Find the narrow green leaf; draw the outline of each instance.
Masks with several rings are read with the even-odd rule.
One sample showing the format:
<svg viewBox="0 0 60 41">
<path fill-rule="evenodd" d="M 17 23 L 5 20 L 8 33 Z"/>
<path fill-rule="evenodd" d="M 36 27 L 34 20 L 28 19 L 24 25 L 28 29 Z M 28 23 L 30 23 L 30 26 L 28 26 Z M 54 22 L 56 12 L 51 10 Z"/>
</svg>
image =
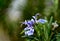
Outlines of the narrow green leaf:
<svg viewBox="0 0 60 41">
<path fill-rule="evenodd" d="M 25 31 L 24 30 L 19 34 L 23 34 Z"/>
</svg>

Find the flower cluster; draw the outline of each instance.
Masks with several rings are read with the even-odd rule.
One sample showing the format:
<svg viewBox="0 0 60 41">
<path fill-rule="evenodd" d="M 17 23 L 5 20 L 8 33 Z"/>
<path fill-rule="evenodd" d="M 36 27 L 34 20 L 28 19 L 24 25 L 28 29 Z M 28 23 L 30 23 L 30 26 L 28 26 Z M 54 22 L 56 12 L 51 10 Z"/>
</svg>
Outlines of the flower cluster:
<svg viewBox="0 0 60 41">
<path fill-rule="evenodd" d="M 47 17 L 45 17 L 45 19 L 40 18 L 38 19 L 39 16 L 41 16 L 38 12 L 36 15 L 32 16 L 32 19 L 30 20 L 26 20 L 21 24 L 23 24 L 27 25 L 22 32 L 23 33 L 26 35 L 22 36 L 26 38 L 26 40 L 31 41 L 31 40 L 34 41 L 52 41 L 50 40 L 54 41 L 55 40 L 57 36 L 56 35 L 55 29 L 59 26 L 57 23 L 57 21 L 53 22 L 53 17 L 52 15 L 48 22 Z M 53 33 L 52 34 L 52 32 L 53 32 Z M 53 35 L 53 34 L 54 34 L 55 35 Z M 53 37 L 53 40 L 52 38 Z"/>
<path fill-rule="evenodd" d="M 36 23 L 42 23 L 43 24 L 47 22 L 47 20 L 43 19 L 37 19 L 37 16 L 41 14 L 37 13 L 35 16 L 31 16 L 34 18 L 30 20 L 24 20 L 26 21 L 22 23 L 28 26 L 24 28 L 25 33 L 24 31 L 25 35 L 28 35 L 29 36 L 34 34 L 34 30 L 33 25 Z"/>
<path fill-rule="evenodd" d="M 29 35 L 33 35 L 34 31 L 33 26 L 34 22 L 33 18 L 32 20 L 27 20 L 29 21 L 24 20 L 26 21 L 22 24 L 28 25 L 27 26 L 25 29 L 24 27 L 25 35 L 31 36 Z"/>
</svg>

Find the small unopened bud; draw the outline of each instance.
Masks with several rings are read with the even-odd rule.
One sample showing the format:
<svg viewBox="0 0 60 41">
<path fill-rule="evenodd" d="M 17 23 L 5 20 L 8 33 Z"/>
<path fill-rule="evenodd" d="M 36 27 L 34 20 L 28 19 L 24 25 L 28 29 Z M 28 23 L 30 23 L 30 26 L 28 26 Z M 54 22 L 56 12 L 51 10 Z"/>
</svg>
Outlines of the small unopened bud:
<svg viewBox="0 0 60 41">
<path fill-rule="evenodd" d="M 53 24 L 52 22 L 53 28 L 53 30 L 59 26 L 57 23 L 57 22 L 56 20 Z"/>
</svg>

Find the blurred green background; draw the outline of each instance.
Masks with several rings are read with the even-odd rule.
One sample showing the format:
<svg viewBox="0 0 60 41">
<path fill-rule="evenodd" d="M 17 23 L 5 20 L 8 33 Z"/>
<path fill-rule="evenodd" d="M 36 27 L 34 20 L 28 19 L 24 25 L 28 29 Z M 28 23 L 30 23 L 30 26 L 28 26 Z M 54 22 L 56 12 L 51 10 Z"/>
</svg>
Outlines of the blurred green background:
<svg viewBox="0 0 60 41">
<path fill-rule="evenodd" d="M 23 38 L 22 39 L 20 33 L 21 31 L 24 27 L 22 29 L 20 21 L 21 22 L 25 20 L 30 19 L 31 19 L 33 15 L 37 14 L 35 13 L 40 13 L 42 15 L 41 18 L 45 17 L 44 16 L 48 17 L 48 21 L 50 17 L 53 16 L 53 19 L 58 21 L 59 26 L 60 24 L 60 0 L 26 0 L 28 2 L 26 2 L 26 6 L 22 7 L 25 9 L 22 9 L 22 18 L 21 18 L 16 21 L 10 21 L 10 20 L 7 15 L 6 13 L 9 11 L 6 9 L 10 8 L 9 5 L 11 4 L 12 0 L 0 0 L 0 41 L 22 41 L 23 40 L 24 41 Z M 60 29 L 58 28 L 57 27 L 57 32 L 60 32 Z M 24 3 L 25 0 L 22 1 L 24 2 L 22 3 Z M 16 0 L 16 1 L 17 1 L 18 0 Z M 16 2 L 16 4 L 17 4 L 17 3 Z M 20 12 L 20 9 L 19 10 Z M 14 14 L 14 13 L 13 12 L 13 14 Z M 23 20 L 20 20 L 21 19 Z"/>
</svg>

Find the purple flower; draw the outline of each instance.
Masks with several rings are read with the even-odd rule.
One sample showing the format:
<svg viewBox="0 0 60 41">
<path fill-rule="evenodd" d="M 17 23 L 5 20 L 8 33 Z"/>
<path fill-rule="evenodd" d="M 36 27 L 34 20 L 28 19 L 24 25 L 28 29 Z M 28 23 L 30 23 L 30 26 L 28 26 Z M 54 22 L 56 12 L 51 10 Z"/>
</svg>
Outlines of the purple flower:
<svg viewBox="0 0 60 41">
<path fill-rule="evenodd" d="M 32 18 L 30 21 L 29 19 L 27 23 L 29 23 L 27 25 L 33 26 L 35 22 Z"/>
<path fill-rule="evenodd" d="M 25 35 L 28 35 L 29 36 L 34 34 L 33 23 L 34 25 L 34 20 L 33 19 L 29 20 L 26 21 L 25 19 L 25 22 L 22 23 L 28 26 L 25 28 L 24 27 Z"/>
<path fill-rule="evenodd" d="M 36 21 L 43 24 L 47 22 L 48 21 L 44 19 L 40 19 L 38 20 Z"/>
<path fill-rule="evenodd" d="M 25 31 L 25 35 L 28 35 L 29 36 L 34 34 L 34 30 L 32 26 L 32 28 L 27 27 L 23 30 Z"/>
<path fill-rule="evenodd" d="M 36 20 L 37 19 L 36 16 L 31 16 Z"/>
<path fill-rule="evenodd" d="M 43 19 L 38 19 L 37 21 L 37 16 L 41 14 L 37 13 L 35 16 L 31 16 L 34 18 L 36 24 L 37 23 L 42 23 L 43 24 L 47 22 L 47 20 Z"/>
<path fill-rule="evenodd" d="M 25 22 L 21 23 L 27 25 L 27 27 L 30 27 L 34 25 L 34 20 L 32 19 L 31 20 L 27 20 L 27 22 L 25 19 Z"/>
<path fill-rule="evenodd" d="M 35 19 L 34 20 L 36 24 L 38 22 L 37 17 L 37 16 L 41 16 L 40 15 L 38 12 L 35 16 L 31 16 Z"/>
<path fill-rule="evenodd" d="M 27 26 L 28 24 L 28 27 L 31 27 L 33 25 L 32 21 L 28 20 L 27 24 L 28 22 Z"/>
<path fill-rule="evenodd" d="M 35 22 L 34 19 L 31 19 L 32 24 L 36 23 Z"/>
<path fill-rule="evenodd" d="M 21 23 L 27 25 L 27 21 L 25 20 L 26 21 Z"/>
</svg>

